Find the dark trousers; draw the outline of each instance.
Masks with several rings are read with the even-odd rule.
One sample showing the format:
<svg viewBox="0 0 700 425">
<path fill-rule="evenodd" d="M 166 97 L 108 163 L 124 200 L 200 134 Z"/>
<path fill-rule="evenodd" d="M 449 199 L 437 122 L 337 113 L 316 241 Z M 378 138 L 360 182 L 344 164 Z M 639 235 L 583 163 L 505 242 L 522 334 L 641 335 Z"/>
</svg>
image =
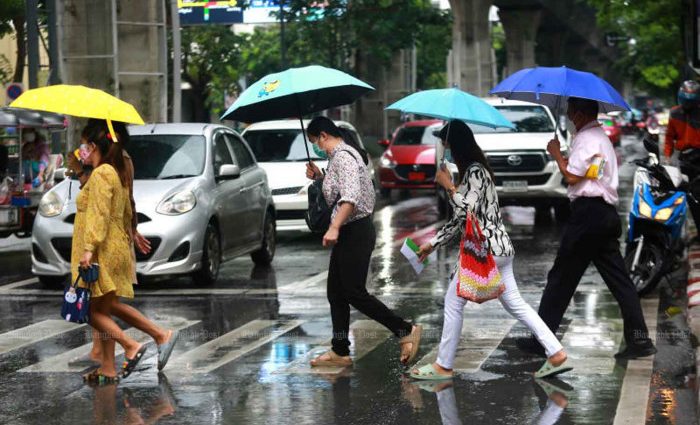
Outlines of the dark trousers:
<svg viewBox="0 0 700 425">
<path fill-rule="evenodd" d="M 580 280 L 589 264 L 593 262 L 620 307 L 624 323 L 624 336 L 627 344 L 651 344 L 641 307 L 640 301 L 620 253 L 618 239 L 621 233 L 621 224 L 616 208 L 600 198 L 577 198 L 571 205 L 572 211 L 563 233 L 555 262 L 548 275 L 547 284 L 543 293 L 538 313 L 553 332 L 557 330 Z"/>
<path fill-rule="evenodd" d="M 333 328 L 332 348 L 335 353 L 341 356 L 348 356 L 350 343 L 348 338 L 350 319 L 350 309 L 351 305 L 367 316 L 385 326 L 397 336 L 402 337 L 411 333 L 412 325 L 395 314 L 379 300 L 366 291 L 366 281 L 372 252 L 375 246 L 376 234 L 371 218 L 367 217 L 345 225 L 341 227 L 337 244 L 332 248 L 327 285 L 327 295 L 330 306 Z"/>
</svg>

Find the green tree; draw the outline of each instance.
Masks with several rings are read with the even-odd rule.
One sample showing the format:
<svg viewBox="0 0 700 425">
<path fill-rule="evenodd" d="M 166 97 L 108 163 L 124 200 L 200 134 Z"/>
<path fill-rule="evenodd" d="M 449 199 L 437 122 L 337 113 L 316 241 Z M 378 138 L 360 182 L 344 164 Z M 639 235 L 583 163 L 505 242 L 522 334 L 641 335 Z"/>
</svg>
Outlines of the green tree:
<svg viewBox="0 0 700 425">
<path fill-rule="evenodd" d="M 617 66 L 631 77 L 638 87 L 645 89 L 654 95 L 670 96 L 679 84 L 684 63 L 683 40 L 681 30 L 681 19 L 684 13 L 682 2 L 677 0 L 585 0 L 597 9 L 597 19 L 602 28 L 612 33 L 634 39 L 635 43 L 620 45 L 622 52 Z"/>
</svg>

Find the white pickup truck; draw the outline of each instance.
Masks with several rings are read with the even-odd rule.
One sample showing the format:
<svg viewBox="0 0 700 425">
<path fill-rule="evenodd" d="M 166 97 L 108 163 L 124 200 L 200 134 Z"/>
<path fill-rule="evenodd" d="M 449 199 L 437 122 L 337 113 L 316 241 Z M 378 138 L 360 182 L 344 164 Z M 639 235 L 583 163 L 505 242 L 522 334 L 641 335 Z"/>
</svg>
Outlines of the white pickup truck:
<svg viewBox="0 0 700 425">
<path fill-rule="evenodd" d="M 494 129 L 478 125 L 469 124 L 479 145 L 484 152 L 495 175 L 500 204 L 504 206 L 509 205 L 535 206 L 538 217 L 550 217 L 552 207 L 558 221 L 568 216 L 569 202 L 566 193 L 566 184 L 555 162 L 546 151 L 546 146 L 556 132 L 562 144 L 562 150 L 567 151 L 566 137 L 557 129 L 554 117 L 548 107 L 526 102 L 490 98 L 485 100 L 497 109 L 516 126 L 514 130 L 504 128 Z M 439 205 L 442 214 L 449 209 L 444 190 L 437 190 Z M 441 163 L 443 156 L 443 147 L 439 143 L 436 152 L 436 163 Z M 455 177 L 458 175 L 456 166 L 450 163 L 449 168 Z"/>
</svg>

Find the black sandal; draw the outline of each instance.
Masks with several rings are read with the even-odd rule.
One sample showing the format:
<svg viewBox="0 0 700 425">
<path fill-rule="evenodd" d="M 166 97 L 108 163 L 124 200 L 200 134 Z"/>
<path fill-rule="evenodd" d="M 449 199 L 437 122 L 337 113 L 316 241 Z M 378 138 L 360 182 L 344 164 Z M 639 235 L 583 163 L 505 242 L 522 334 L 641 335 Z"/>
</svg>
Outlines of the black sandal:
<svg viewBox="0 0 700 425">
<path fill-rule="evenodd" d="M 131 360 L 125 356 L 125 360 L 122 366 L 122 378 L 127 378 L 134 370 L 142 358 L 145 353 L 147 349 L 146 344 L 143 344 L 139 349 L 135 356 Z"/>
<path fill-rule="evenodd" d="M 87 381 L 88 385 L 95 386 L 118 384 L 121 378 L 117 375 L 112 377 L 104 375 L 98 372 L 95 377 L 92 381 Z"/>
</svg>

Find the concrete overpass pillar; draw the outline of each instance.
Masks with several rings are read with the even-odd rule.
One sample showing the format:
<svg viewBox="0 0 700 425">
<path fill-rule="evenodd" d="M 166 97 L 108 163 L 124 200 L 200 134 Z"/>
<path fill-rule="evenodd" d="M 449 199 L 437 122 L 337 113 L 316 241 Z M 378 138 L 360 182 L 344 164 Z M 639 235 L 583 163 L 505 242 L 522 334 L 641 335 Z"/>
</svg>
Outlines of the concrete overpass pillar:
<svg viewBox="0 0 700 425">
<path fill-rule="evenodd" d="M 505 9 L 501 8 L 499 11 L 499 16 L 505 32 L 506 42 L 507 63 L 505 75 L 510 75 L 521 69 L 536 66 L 535 51 L 537 35 L 542 13 L 541 9 L 536 8 L 532 9 Z"/>
<path fill-rule="evenodd" d="M 448 62 L 448 80 L 450 84 L 457 84 L 461 89 L 478 96 L 486 96 L 488 92 L 495 84 L 495 62 L 491 42 L 488 12 L 494 0 L 450 0 L 453 18 L 452 50 Z"/>
</svg>

